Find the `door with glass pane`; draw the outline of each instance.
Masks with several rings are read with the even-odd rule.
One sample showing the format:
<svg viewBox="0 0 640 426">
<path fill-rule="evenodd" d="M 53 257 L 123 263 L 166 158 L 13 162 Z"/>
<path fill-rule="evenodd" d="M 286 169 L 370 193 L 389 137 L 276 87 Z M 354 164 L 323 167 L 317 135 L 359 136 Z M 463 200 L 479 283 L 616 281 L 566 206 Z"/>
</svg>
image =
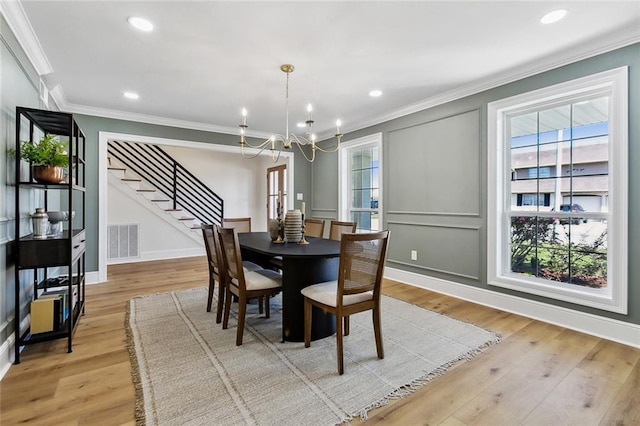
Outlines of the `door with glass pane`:
<svg viewBox="0 0 640 426">
<path fill-rule="evenodd" d="M 282 215 L 284 216 L 287 204 L 287 195 L 286 191 L 287 185 L 287 169 L 285 164 L 273 167 L 267 169 L 267 220 L 277 218 L 277 203 L 279 198 L 282 205 Z"/>
</svg>

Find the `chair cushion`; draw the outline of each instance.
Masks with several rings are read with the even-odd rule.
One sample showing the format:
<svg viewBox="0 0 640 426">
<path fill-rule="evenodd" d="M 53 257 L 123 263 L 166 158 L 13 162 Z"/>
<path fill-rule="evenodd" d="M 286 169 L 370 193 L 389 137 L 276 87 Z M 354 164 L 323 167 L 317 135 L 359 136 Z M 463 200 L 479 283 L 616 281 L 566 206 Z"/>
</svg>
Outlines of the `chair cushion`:
<svg viewBox="0 0 640 426">
<path fill-rule="evenodd" d="M 263 269 L 262 267 L 252 262 L 248 261 L 243 261 L 243 269 L 245 273 L 259 270 Z"/>
<path fill-rule="evenodd" d="M 330 281 L 309 286 L 302 289 L 301 293 L 306 297 L 329 306 L 336 307 L 337 291 L 337 281 Z M 343 296 L 343 306 L 359 303 L 373 299 L 373 292 L 371 291 L 361 293 L 346 295 Z"/>
<path fill-rule="evenodd" d="M 282 285 L 282 276 L 277 271 L 261 269 L 261 270 L 249 272 L 244 274 L 247 291 L 255 290 L 259 290 L 273 288 L 280 288 Z"/>
</svg>

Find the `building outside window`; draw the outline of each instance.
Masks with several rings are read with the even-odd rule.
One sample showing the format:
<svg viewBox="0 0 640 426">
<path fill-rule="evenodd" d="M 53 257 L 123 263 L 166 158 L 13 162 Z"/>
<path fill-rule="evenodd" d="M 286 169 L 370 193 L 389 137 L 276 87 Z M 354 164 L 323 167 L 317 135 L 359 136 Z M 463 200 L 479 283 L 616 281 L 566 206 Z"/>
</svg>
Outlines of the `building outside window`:
<svg viewBox="0 0 640 426">
<path fill-rule="evenodd" d="M 489 165 L 489 284 L 496 285 L 618 312 L 626 312 L 626 254 L 627 178 L 626 67 L 573 81 L 489 104 L 489 159 L 495 166 Z"/>
</svg>

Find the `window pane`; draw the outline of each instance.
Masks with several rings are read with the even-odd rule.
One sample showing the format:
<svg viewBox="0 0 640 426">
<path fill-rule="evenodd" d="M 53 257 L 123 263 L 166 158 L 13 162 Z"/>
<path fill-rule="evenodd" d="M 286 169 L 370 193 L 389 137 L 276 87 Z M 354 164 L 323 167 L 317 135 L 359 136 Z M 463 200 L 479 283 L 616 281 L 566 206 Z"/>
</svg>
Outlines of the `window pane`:
<svg viewBox="0 0 640 426">
<path fill-rule="evenodd" d="M 361 188 L 371 188 L 372 183 L 371 182 L 371 169 L 366 169 L 362 170 L 362 177 Z"/>
<path fill-rule="evenodd" d="M 353 191 L 352 192 L 352 200 L 351 202 L 352 208 L 361 208 L 363 207 L 362 202 L 362 190 L 355 190 Z"/>
<path fill-rule="evenodd" d="M 352 171 L 352 188 L 355 189 L 361 189 L 362 187 L 362 170 Z"/>
<path fill-rule="evenodd" d="M 353 170 L 357 170 L 361 169 L 362 165 L 362 155 L 361 151 L 356 151 L 351 154 L 351 160 L 352 164 L 351 169 Z"/>
</svg>

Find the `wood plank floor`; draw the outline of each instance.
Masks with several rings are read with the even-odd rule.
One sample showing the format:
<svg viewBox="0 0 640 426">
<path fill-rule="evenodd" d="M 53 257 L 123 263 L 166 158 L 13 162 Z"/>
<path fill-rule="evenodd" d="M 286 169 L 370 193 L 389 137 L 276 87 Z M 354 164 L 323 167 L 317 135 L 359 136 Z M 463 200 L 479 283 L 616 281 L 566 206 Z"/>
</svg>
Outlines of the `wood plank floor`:
<svg viewBox="0 0 640 426">
<path fill-rule="evenodd" d="M 444 375 L 428 383 L 412 395 L 371 412 L 366 424 L 418 425 L 640 425 L 640 350 L 562 328 L 391 281 L 384 281 L 384 294 L 502 333 L 502 343 L 486 350 L 470 362 L 460 363 Z M 49 425 L 134 425 L 134 401 L 124 325 L 127 301 L 134 296 L 207 285 L 206 260 L 202 257 L 113 266 L 109 267 L 108 283 L 87 286 L 87 308 L 76 333 L 73 353 L 67 355 L 65 340 L 30 346 L 24 350 L 21 365 L 12 366 L 0 384 L 0 425 L 12 425 L 22 423 Z"/>
</svg>

